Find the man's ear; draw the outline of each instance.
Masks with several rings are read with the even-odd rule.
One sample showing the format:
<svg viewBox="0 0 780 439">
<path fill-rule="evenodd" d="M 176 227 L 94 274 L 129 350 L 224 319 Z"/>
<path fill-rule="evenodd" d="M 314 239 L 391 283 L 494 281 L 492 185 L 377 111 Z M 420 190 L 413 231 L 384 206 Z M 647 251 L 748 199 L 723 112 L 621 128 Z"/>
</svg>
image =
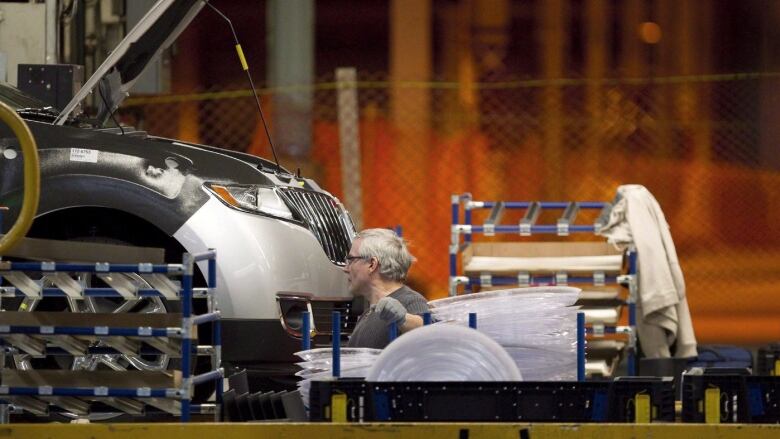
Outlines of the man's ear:
<svg viewBox="0 0 780 439">
<path fill-rule="evenodd" d="M 379 263 L 377 258 L 373 257 L 371 257 L 369 265 L 369 269 L 371 273 L 372 272 L 379 268 L 378 267 Z"/>
</svg>

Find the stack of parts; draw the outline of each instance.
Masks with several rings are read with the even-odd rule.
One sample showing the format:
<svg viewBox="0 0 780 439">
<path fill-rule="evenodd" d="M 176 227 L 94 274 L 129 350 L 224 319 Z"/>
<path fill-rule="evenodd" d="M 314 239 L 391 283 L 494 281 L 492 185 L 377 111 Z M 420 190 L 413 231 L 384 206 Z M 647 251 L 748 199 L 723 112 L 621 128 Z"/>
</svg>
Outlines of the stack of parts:
<svg viewBox="0 0 780 439">
<path fill-rule="evenodd" d="M 431 325 L 414 330 L 411 334 L 400 337 L 388 345 L 380 355 L 366 377 L 366 381 L 391 382 L 411 381 L 416 382 L 443 381 L 459 382 L 482 381 L 521 381 L 522 377 L 512 358 L 505 349 L 485 335 L 472 329 L 451 325 Z"/>
<path fill-rule="evenodd" d="M 477 293 L 436 300 L 429 303 L 435 320 L 441 324 L 451 323 L 467 326 L 469 313 L 477 313 L 478 330 L 499 343 L 513 358 L 524 379 L 530 381 L 575 380 L 577 368 L 576 361 L 576 318 L 578 307 L 573 306 L 579 297 L 581 289 L 569 287 L 530 287 Z"/>
<path fill-rule="evenodd" d="M 296 353 L 303 361 L 296 364 L 303 369 L 295 374 L 302 379 L 297 384 L 306 409 L 308 409 L 309 401 L 309 393 L 312 380 L 323 380 L 332 377 L 332 360 L 333 350 L 328 347 L 301 351 Z M 365 348 L 340 348 L 340 376 L 348 378 L 359 377 L 365 377 L 381 351 L 377 349 Z"/>
</svg>

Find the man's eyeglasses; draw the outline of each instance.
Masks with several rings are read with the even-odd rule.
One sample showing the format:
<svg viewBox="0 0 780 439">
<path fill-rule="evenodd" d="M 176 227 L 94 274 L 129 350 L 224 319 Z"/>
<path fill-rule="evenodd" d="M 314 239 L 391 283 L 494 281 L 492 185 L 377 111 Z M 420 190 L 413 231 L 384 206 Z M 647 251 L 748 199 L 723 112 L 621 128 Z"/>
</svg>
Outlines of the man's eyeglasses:
<svg viewBox="0 0 780 439">
<path fill-rule="evenodd" d="M 357 256 L 347 255 L 345 258 L 345 262 L 347 266 L 351 265 L 355 260 L 370 260 L 370 257 L 362 256 Z"/>
</svg>

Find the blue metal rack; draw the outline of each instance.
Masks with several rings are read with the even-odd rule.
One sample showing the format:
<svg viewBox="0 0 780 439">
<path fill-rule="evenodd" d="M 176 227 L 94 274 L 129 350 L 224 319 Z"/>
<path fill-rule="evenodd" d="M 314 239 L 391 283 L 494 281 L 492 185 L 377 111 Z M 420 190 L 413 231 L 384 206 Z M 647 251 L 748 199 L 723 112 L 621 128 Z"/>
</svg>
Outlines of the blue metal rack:
<svg viewBox="0 0 780 439">
<path fill-rule="evenodd" d="M 182 264 L 74 264 L 43 262 L 18 262 L 0 261 L 0 275 L 16 272 L 34 271 L 45 275 L 49 273 L 155 273 L 181 277 L 181 289 L 177 298 L 181 300 L 181 326 L 160 328 L 142 327 L 4 325 L 0 319 L 0 335 L 45 335 L 113 337 L 117 336 L 142 338 L 157 337 L 180 339 L 181 359 L 181 385 L 161 388 L 122 388 L 102 385 L 94 387 L 68 387 L 41 385 L 34 387 L 0 385 L 0 404 L 8 403 L 1 396 L 68 397 L 113 397 L 136 398 L 142 401 L 146 398 L 168 398 L 180 401 L 181 422 L 188 422 L 193 413 L 213 412 L 218 421 L 221 403 L 224 371 L 221 367 L 221 332 L 220 315 L 214 295 L 216 286 L 216 251 L 211 250 L 195 254 L 184 254 Z M 195 405 L 191 402 L 193 387 L 208 381 L 216 381 L 216 406 Z M 211 321 L 213 346 L 198 346 L 193 344 L 195 334 L 192 328 Z M 214 370 L 192 376 L 192 357 L 200 353 L 211 355 Z M 194 265 L 201 261 L 207 261 L 208 271 L 208 288 L 193 289 Z M 81 288 L 81 296 L 102 297 L 127 297 L 110 288 Z M 192 298 L 206 298 L 209 312 L 199 315 L 192 315 Z M 20 289 L 10 286 L 0 287 L 0 298 L 17 297 L 31 297 Z M 65 296 L 70 295 L 58 288 L 39 288 L 35 298 Z M 138 289 L 133 298 L 159 296 L 171 299 L 169 295 L 154 289 Z M 61 349 L 47 346 L 44 353 L 54 355 L 66 353 Z M 7 344 L 1 346 L 4 353 L 15 353 L 15 347 Z M 105 347 L 93 347 L 88 353 L 113 350 Z"/>
<path fill-rule="evenodd" d="M 601 286 L 607 284 L 618 284 L 628 288 L 628 297 L 625 303 L 628 309 L 628 326 L 616 326 L 594 325 L 588 326 L 585 331 L 592 337 L 600 337 L 606 334 L 626 334 L 628 339 L 627 366 L 629 376 L 636 374 L 635 350 L 636 346 L 637 254 L 634 248 L 627 250 L 628 268 L 627 273 L 616 276 L 607 276 L 602 273 L 595 273 L 591 276 L 572 276 L 559 272 L 554 275 L 535 276 L 529 273 L 522 273 L 515 277 L 484 274 L 477 276 L 460 276 L 457 271 L 458 255 L 472 243 L 474 233 L 492 237 L 498 234 L 514 234 L 524 237 L 542 234 L 554 234 L 558 236 L 568 236 L 574 233 L 594 233 L 606 223 L 613 204 L 606 202 L 599 202 L 479 201 L 474 201 L 470 193 L 451 195 L 451 242 L 449 248 L 449 295 L 454 296 L 460 292 L 462 284 L 465 293 L 473 292 L 473 286 L 517 285 L 522 286 L 582 284 Z M 517 224 L 507 225 L 498 224 L 505 209 L 518 209 L 525 210 L 523 217 Z M 544 210 L 563 210 L 555 225 L 536 224 L 540 214 Z M 577 213 L 582 209 L 600 211 L 593 224 L 576 224 Z M 473 224 L 473 210 L 489 209 L 490 213 L 484 223 L 480 225 Z M 463 211 L 463 221 L 461 224 L 461 207 Z"/>
</svg>

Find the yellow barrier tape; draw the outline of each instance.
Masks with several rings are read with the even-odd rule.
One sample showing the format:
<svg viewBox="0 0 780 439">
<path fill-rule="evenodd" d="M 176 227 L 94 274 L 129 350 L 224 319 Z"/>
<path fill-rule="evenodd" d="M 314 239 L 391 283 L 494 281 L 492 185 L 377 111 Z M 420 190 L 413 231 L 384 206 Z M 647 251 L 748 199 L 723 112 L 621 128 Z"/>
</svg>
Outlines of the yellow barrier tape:
<svg viewBox="0 0 780 439">
<path fill-rule="evenodd" d="M 235 47 L 241 62 L 242 68 L 244 71 L 248 70 L 248 65 L 242 49 L 240 44 L 236 44 L 236 46 Z"/>
<path fill-rule="evenodd" d="M 344 394 L 335 394 L 331 396 L 331 409 L 332 413 L 331 420 L 333 422 L 347 422 L 347 396 Z"/>
<path fill-rule="evenodd" d="M 476 83 L 472 85 L 474 89 L 485 90 L 553 87 L 594 85 L 598 86 L 645 85 L 654 84 L 659 85 L 732 81 L 762 79 L 780 78 L 780 72 L 767 72 L 765 73 L 744 73 L 711 75 L 633 78 L 577 79 L 548 79 L 513 81 L 488 83 Z M 251 89 L 211 92 L 132 98 L 125 101 L 125 106 L 129 107 L 150 104 L 160 104 L 251 97 Z M 457 90 L 462 88 L 462 84 L 458 82 L 430 81 L 358 81 L 355 86 L 359 89 L 385 89 L 394 88 L 444 90 Z M 257 94 L 264 95 L 283 93 L 324 91 L 337 89 L 341 85 L 336 82 L 323 82 L 314 84 L 295 84 L 259 89 Z M 249 69 L 240 46 L 236 45 L 244 70 Z"/>
<path fill-rule="evenodd" d="M 652 419 L 651 416 L 651 402 L 650 395 L 644 394 L 635 394 L 635 416 L 634 423 L 650 423 Z"/>
<path fill-rule="evenodd" d="M 705 389 L 704 407 L 705 411 L 705 423 L 711 424 L 720 423 L 721 419 L 720 404 L 721 396 L 720 389 L 716 387 L 712 388 Z"/>
</svg>

